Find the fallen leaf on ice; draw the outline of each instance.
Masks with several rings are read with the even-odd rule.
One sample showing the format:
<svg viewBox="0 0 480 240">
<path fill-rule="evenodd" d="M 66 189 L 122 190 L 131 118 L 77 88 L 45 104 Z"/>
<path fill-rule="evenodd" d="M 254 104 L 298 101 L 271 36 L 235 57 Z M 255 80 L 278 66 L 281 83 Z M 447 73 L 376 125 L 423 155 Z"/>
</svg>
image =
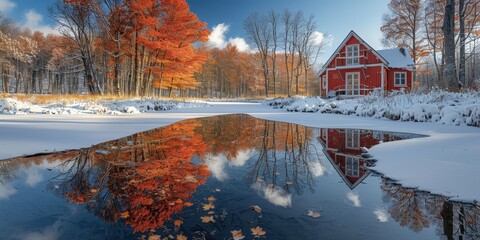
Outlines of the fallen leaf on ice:
<svg viewBox="0 0 480 240">
<path fill-rule="evenodd" d="M 320 217 L 320 213 L 316 211 L 309 210 L 308 215 L 309 216 L 313 218 L 317 218 Z"/>
<path fill-rule="evenodd" d="M 123 212 L 122 212 L 120 216 L 120 218 L 123 218 L 124 219 L 129 217 L 129 212 L 127 211 Z"/>
<path fill-rule="evenodd" d="M 287 181 L 286 184 L 288 185 L 292 185 L 294 183 L 290 181 Z"/>
<path fill-rule="evenodd" d="M 148 240 L 160 240 L 160 235 L 152 235 L 148 237 Z"/>
<path fill-rule="evenodd" d="M 213 217 L 214 216 L 202 216 L 201 219 L 203 223 L 208 223 L 210 222 L 215 223 L 215 221 Z"/>
<path fill-rule="evenodd" d="M 211 210 L 209 209 L 213 209 L 216 207 L 211 203 L 207 203 L 209 204 L 203 204 L 203 210 L 206 211 Z"/>
<path fill-rule="evenodd" d="M 231 231 L 233 239 L 236 240 L 240 240 L 246 237 L 243 235 L 241 230 L 233 230 L 235 231 Z"/>
<path fill-rule="evenodd" d="M 183 221 L 178 219 L 174 221 L 174 225 L 177 227 L 180 227 L 183 223 Z"/>
<path fill-rule="evenodd" d="M 214 211 L 210 211 L 207 213 L 211 215 L 215 213 Z"/>
<path fill-rule="evenodd" d="M 210 196 L 207 200 L 210 202 L 217 200 L 212 196 Z"/>
<path fill-rule="evenodd" d="M 258 213 L 261 213 L 262 209 L 262 208 L 257 205 L 253 205 L 251 206 L 251 210 L 252 210 Z"/>
<path fill-rule="evenodd" d="M 187 240 L 187 237 L 181 234 L 179 235 L 177 235 L 177 240 Z"/>
<path fill-rule="evenodd" d="M 185 202 L 184 205 L 187 207 L 193 206 L 193 203 L 189 202 Z"/>
<path fill-rule="evenodd" d="M 253 232 L 252 233 L 255 237 L 264 236 L 266 233 L 262 228 L 257 226 L 258 227 L 254 228 L 249 229 Z"/>
<path fill-rule="evenodd" d="M 185 178 L 186 181 L 189 182 L 193 182 L 191 183 L 198 182 L 197 178 L 193 175 L 187 175 Z"/>
</svg>

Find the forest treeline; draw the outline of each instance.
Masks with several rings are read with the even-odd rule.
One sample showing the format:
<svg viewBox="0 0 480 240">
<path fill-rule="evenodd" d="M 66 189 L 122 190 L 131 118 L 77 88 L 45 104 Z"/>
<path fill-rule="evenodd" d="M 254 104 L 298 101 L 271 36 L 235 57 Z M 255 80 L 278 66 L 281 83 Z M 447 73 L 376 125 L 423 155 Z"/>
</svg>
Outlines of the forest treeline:
<svg viewBox="0 0 480 240">
<path fill-rule="evenodd" d="M 425 88 L 438 87 L 456 91 L 459 87 L 468 88 L 473 88 L 480 83 L 480 56 L 478 52 L 480 36 L 480 2 L 476 0 L 391 0 L 388 6 L 390 11 L 384 15 L 381 30 L 384 34 L 383 45 L 387 47 L 400 47 L 409 49 L 416 66 L 416 85 Z"/>
<path fill-rule="evenodd" d="M 292 26 L 292 33 L 288 33 L 283 45 L 289 48 L 282 53 L 241 52 L 233 45 L 229 45 L 222 49 L 214 48 L 207 43 L 210 32 L 206 25 L 191 12 L 185 0 L 60 0 L 50 8 L 50 16 L 57 21 L 59 34 L 49 35 L 20 28 L 18 24 L 5 17 L 0 17 L 0 86 L 3 93 L 71 94 L 76 93 L 107 94 L 133 96 L 234 97 L 251 97 L 279 92 L 287 94 L 292 90 L 305 92 L 309 81 L 315 82 L 315 75 L 312 69 L 312 53 L 315 41 L 313 17 L 307 19 L 300 13 L 285 12 L 292 21 L 284 26 Z M 245 26 L 249 34 L 260 34 L 261 41 L 271 39 L 276 44 L 280 44 L 279 34 L 272 35 L 265 27 L 263 18 L 255 14 Z M 273 60 L 273 70 L 264 67 L 265 59 L 279 55 L 278 60 Z M 275 19 L 270 19 L 271 23 L 280 26 L 280 18 L 278 13 L 272 13 Z M 272 75 L 273 90 L 269 88 Z M 252 24 L 261 24 L 261 30 Z M 286 76 L 286 81 L 277 80 Z M 285 66 L 283 71 L 277 66 Z M 292 85 L 294 77 L 296 82 Z"/>
<path fill-rule="evenodd" d="M 128 96 L 154 96 L 215 98 L 260 97 L 302 95 L 318 95 L 319 83 L 316 73 L 320 66 L 317 60 L 328 38 L 318 31 L 314 16 L 306 16 L 300 11 L 295 12 L 287 10 L 252 14 L 245 19 L 244 28 L 250 47 L 250 52 L 242 52 L 235 45 L 229 44 L 224 48 L 216 48 L 207 44 L 210 32 L 206 24 L 191 12 L 186 0 L 58 0 L 50 9 L 50 16 L 57 21 L 58 34 L 54 35 L 22 29 L 16 22 L 0 15 L 0 93 L 70 94 L 83 93 Z M 409 49 L 416 66 L 416 87 L 420 89 L 435 87 L 457 90 L 461 87 L 473 88 L 480 75 L 480 56 L 478 52 L 480 32 L 480 3 L 476 0 L 391 0 L 381 28 L 384 47 L 400 47 Z"/>
</svg>

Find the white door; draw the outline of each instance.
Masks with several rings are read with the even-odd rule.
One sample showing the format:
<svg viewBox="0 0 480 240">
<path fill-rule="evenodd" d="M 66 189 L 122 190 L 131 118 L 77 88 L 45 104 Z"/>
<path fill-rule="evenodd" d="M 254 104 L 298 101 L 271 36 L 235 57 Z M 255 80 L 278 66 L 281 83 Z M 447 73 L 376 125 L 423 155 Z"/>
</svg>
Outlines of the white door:
<svg viewBox="0 0 480 240">
<path fill-rule="evenodd" d="M 346 73 L 346 81 L 345 85 L 346 91 L 345 95 L 360 95 L 360 75 L 357 71 L 356 73 Z"/>
</svg>

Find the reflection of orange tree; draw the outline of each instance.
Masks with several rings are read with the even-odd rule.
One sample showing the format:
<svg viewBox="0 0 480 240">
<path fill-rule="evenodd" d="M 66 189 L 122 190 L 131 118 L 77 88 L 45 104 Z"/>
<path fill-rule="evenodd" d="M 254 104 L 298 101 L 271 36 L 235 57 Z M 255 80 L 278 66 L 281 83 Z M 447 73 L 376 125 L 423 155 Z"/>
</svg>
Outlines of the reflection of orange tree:
<svg viewBox="0 0 480 240">
<path fill-rule="evenodd" d="M 398 222 L 402 226 L 408 226 L 412 231 L 418 232 L 425 228 L 429 227 L 430 223 L 424 211 L 425 198 L 422 196 L 422 192 L 420 192 L 414 189 L 404 188 L 400 185 L 391 183 L 387 184 L 384 184 L 381 186 L 382 190 L 386 193 L 386 197 L 392 201 L 392 205 L 389 210 L 390 214 L 394 220 Z M 384 182 L 389 182 L 385 178 Z"/>
<path fill-rule="evenodd" d="M 410 188 L 405 188 L 383 177 L 381 189 L 386 193 L 386 198 L 392 202 L 390 209 L 390 213 L 393 219 L 398 222 L 402 226 L 407 226 L 411 229 L 417 232 L 433 224 L 437 224 L 438 233 L 446 237 L 446 239 L 475 239 L 480 237 L 480 207 L 476 204 L 457 202 L 452 201 L 443 196 L 430 194 L 430 193 Z"/>
<path fill-rule="evenodd" d="M 83 155 L 65 164 L 67 170 L 59 185 L 61 190 L 70 200 L 79 203 L 87 203 L 89 209 L 108 221 L 115 221 L 120 217 L 125 218 L 125 222 L 133 227 L 135 232 L 155 229 L 161 227 L 165 221 L 169 220 L 172 214 L 178 213 L 188 202 L 195 189 L 206 182 L 209 172 L 205 165 L 196 165 L 191 162 L 192 157 L 205 151 L 205 144 L 201 136 L 194 133 L 194 129 L 201 124 L 193 119 L 168 126 L 160 129 L 137 134 L 129 137 L 97 145 L 89 149 L 82 151 Z"/>
<path fill-rule="evenodd" d="M 239 151 L 253 149 L 256 144 L 255 127 L 258 121 L 258 120 L 246 115 L 225 115 L 223 116 L 198 119 L 198 121 L 202 122 L 203 126 L 196 131 L 203 136 L 207 146 L 207 152 L 214 155 L 225 154 L 228 160 L 237 157 Z"/>
</svg>

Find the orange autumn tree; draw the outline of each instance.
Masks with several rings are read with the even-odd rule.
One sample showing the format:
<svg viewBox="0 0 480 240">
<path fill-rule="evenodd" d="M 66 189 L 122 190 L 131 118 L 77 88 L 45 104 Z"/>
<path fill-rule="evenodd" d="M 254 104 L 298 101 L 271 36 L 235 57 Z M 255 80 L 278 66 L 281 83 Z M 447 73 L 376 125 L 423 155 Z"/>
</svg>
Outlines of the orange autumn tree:
<svg viewBox="0 0 480 240">
<path fill-rule="evenodd" d="M 198 70 L 206 59 L 203 53 L 194 47 L 195 42 L 204 42 L 208 40 L 209 31 L 204 22 L 200 22 L 196 15 L 190 11 L 189 7 L 185 0 L 143 0 L 131 5 L 137 14 L 138 23 L 144 26 L 142 34 L 138 36 L 138 43 L 145 47 L 151 54 L 151 58 L 147 64 L 144 83 L 144 87 L 151 85 L 161 89 L 170 89 L 170 95 L 172 89 L 184 89 L 193 88 L 197 85 L 193 76 L 194 72 Z"/>
</svg>

